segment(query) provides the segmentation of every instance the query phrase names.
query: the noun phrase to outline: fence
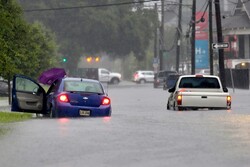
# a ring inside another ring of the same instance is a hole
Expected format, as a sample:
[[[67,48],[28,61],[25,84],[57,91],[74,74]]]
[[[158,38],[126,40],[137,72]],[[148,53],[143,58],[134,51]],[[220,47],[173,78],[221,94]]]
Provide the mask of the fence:
[[[228,87],[235,88],[245,89],[249,89],[249,69],[225,69],[226,86]]]

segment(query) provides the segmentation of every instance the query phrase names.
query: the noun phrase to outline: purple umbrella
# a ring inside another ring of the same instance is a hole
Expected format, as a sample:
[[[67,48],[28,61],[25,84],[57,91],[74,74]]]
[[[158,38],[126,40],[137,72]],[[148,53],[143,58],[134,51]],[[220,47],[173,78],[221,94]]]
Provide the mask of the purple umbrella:
[[[38,79],[40,83],[50,85],[56,80],[60,78],[63,78],[66,74],[65,70],[62,68],[52,68],[48,70],[43,72],[39,77],[39,79]]]

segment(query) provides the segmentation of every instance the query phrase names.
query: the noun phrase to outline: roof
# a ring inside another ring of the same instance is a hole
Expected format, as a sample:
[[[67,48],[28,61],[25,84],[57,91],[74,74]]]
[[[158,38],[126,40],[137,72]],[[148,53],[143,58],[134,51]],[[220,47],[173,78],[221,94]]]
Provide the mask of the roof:
[[[83,78],[70,77],[66,77],[64,78],[63,79],[63,80],[68,81],[80,81],[89,82],[93,82],[100,83],[98,82],[100,81],[91,79]]]
[[[244,13],[223,19],[222,22],[222,26],[224,29],[228,29],[243,28],[250,28],[250,21],[248,17],[247,13],[244,12]]]
[[[216,78],[220,78],[218,76],[214,75],[204,75],[200,74],[196,74],[194,75],[181,75],[180,78],[193,77],[201,76],[205,77],[209,77],[212,78],[210,77]]]
[[[247,14],[249,19],[250,19],[250,1],[247,1],[243,3],[243,6]]]
[[[238,2],[231,3],[235,5],[233,13],[233,15],[225,18],[226,19],[222,19],[222,28],[223,26],[224,30],[233,29],[250,29],[250,1],[243,2],[240,0],[238,0]]]

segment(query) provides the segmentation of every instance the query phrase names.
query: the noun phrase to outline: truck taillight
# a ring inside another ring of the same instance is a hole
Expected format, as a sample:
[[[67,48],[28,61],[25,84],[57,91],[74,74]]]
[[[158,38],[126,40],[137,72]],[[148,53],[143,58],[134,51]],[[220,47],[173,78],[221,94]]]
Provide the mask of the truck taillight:
[[[227,106],[231,106],[231,96],[227,96]]]
[[[177,95],[177,103],[178,105],[182,105],[182,95]]]

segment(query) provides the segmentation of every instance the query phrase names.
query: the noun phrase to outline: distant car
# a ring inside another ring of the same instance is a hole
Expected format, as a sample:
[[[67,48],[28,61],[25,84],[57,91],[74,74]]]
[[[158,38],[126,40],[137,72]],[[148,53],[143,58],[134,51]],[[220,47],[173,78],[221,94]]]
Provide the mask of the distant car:
[[[8,95],[8,83],[5,81],[0,81],[0,96],[4,96]]]
[[[12,98],[12,102],[11,111],[22,112],[39,113],[53,117],[78,117],[101,116],[111,116],[111,100],[107,95],[102,85],[99,81],[90,79],[76,78],[66,77],[58,79],[52,83],[47,92],[38,83],[32,79],[28,77],[21,75],[15,75],[13,79]]]
[[[201,69],[197,74],[209,75],[210,73],[210,69]]]
[[[154,81],[154,88],[163,87],[164,83],[169,75],[172,74],[179,74],[175,71],[159,71],[156,75]]]
[[[179,74],[170,74],[165,81],[163,85],[163,90],[166,90],[170,88],[174,87],[175,84],[178,79],[181,75]]]
[[[8,81],[6,80],[0,80],[0,96],[8,96],[9,92],[8,91],[9,87],[8,86]],[[12,87],[12,80],[10,83],[10,90]]]
[[[152,71],[136,71],[133,75],[133,81],[137,83],[142,84],[150,82],[152,83],[154,80],[154,72]]]

